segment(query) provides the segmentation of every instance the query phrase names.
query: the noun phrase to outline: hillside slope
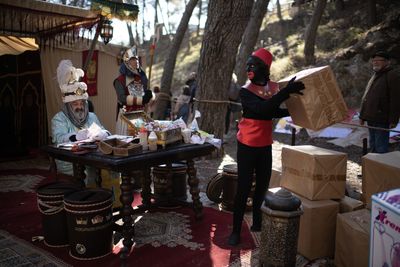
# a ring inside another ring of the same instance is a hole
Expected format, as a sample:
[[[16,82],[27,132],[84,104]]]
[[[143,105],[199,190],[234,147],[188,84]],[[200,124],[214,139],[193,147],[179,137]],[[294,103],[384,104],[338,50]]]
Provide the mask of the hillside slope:
[[[369,59],[371,54],[378,49],[385,49],[395,57],[391,64],[398,65],[400,61],[400,1],[392,0],[382,0],[377,3],[378,24],[372,27],[367,26],[367,14],[365,2],[360,0],[345,1],[345,9],[339,12],[335,10],[333,1],[328,3],[322,20],[318,30],[318,34],[316,42],[316,62],[315,66],[330,65],[334,71],[341,90],[349,107],[357,108],[367,82],[371,74]],[[278,80],[293,73],[312,66],[305,66],[303,57],[304,37],[306,26],[311,17],[313,8],[309,3],[298,8],[292,8],[283,13],[283,20],[279,21],[276,16],[271,12],[266,15],[257,45],[262,45],[274,53],[274,61],[271,71],[272,80]],[[187,32],[178,56],[173,79],[172,90],[173,94],[178,94],[189,73],[196,70],[200,53],[202,38],[194,33]],[[163,66],[172,37],[164,35],[156,47],[152,76],[151,86],[160,84]],[[145,44],[144,47],[147,52],[149,44]],[[150,62],[151,58],[147,57],[146,62]]]

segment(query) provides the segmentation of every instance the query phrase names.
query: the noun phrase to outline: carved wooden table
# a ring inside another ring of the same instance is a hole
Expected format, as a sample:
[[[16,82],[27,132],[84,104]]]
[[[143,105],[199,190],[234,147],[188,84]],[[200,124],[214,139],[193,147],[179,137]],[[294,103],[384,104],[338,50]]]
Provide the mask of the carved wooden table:
[[[163,164],[171,165],[173,162],[184,161],[187,165],[188,183],[192,197],[194,211],[196,219],[202,219],[202,204],[200,200],[198,185],[200,180],[196,177],[196,170],[194,164],[194,158],[204,156],[211,154],[214,149],[213,145],[207,144],[200,145],[188,144],[179,144],[155,151],[148,151],[124,157],[120,157],[102,154],[101,152],[95,151],[84,154],[77,154],[68,150],[60,149],[50,145],[41,148],[50,156],[56,159],[74,163],[74,175],[81,183],[85,179],[84,168],[85,165],[92,166],[99,170],[105,169],[121,173],[121,195],[120,200],[122,205],[121,214],[123,223],[122,228],[123,246],[120,257],[124,266],[130,251],[133,244],[134,230],[134,224],[132,218],[133,210],[132,206],[133,198],[133,189],[130,175],[133,170],[142,170],[144,175],[142,189],[143,209],[151,205],[151,179],[150,170],[152,166],[157,166]],[[101,178],[99,174],[99,179],[96,184],[101,185]],[[166,175],[173,175],[171,173]]]

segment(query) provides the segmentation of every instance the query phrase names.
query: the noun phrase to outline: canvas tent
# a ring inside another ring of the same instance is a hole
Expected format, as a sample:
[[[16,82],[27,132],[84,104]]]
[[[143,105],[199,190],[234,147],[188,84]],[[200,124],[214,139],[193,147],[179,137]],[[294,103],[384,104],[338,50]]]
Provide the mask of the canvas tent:
[[[23,114],[29,114],[26,108],[26,103],[35,108],[36,116],[26,116],[30,122],[32,117],[38,122],[34,126],[39,124],[45,129],[38,129],[39,141],[35,142],[38,146],[48,143],[47,132],[49,123],[54,114],[60,110],[62,104],[60,91],[56,79],[56,68],[61,59],[70,59],[76,67],[83,67],[82,52],[90,48],[90,40],[86,39],[88,32],[93,30],[100,16],[88,10],[40,1],[10,0],[0,0],[0,56],[3,55],[0,64],[0,108],[9,107],[4,114],[14,114],[11,119],[2,117],[1,120],[9,123],[11,129],[7,136],[17,135],[16,142],[20,139],[19,135],[24,123]],[[116,95],[113,88],[112,83],[118,74],[118,67],[117,58],[123,48],[119,46],[107,45],[98,42],[95,48],[98,52],[97,95],[90,97],[94,105],[96,113],[106,128],[113,132],[115,127],[116,109]],[[37,64],[28,65],[36,60]],[[41,77],[39,82],[37,76]]]

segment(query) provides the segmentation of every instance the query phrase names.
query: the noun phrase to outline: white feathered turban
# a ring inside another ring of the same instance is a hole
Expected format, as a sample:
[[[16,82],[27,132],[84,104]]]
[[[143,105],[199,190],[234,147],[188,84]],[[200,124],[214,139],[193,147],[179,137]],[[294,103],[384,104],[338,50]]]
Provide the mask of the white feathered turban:
[[[86,100],[88,99],[87,86],[85,82],[79,82],[79,79],[85,75],[82,69],[73,67],[71,60],[61,60],[57,68],[57,78],[62,95],[62,99],[64,103],[66,103],[81,99]]]

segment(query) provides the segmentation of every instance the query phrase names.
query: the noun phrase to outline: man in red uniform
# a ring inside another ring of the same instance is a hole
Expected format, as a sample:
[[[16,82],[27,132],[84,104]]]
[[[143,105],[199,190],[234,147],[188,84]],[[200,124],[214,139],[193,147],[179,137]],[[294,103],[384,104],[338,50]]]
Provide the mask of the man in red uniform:
[[[287,109],[281,109],[280,106],[282,102],[289,98],[291,93],[302,94],[301,90],[305,89],[303,82],[295,82],[295,77],[290,81],[286,87],[280,90],[278,84],[269,80],[270,68],[272,61],[272,56],[270,52],[263,48],[254,52],[248,59],[246,69],[249,80],[240,90],[240,95],[243,111],[242,118],[239,124],[239,130],[237,134],[237,140],[238,190],[235,198],[233,220],[233,229],[228,241],[230,245],[237,245],[240,241],[240,233],[247,200],[251,187],[253,174],[256,173],[256,185],[253,200],[253,224],[250,229],[253,231],[260,231],[262,220],[260,208],[270,181],[272,165],[272,119],[289,116]]]
[[[121,109],[125,112],[140,110],[144,110],[145,106],[153,97],[152,92],[147,87],[148,80],[146,75],[140,66],[138,57],[136,51],[136,47],[128,48],[123,56],[123,62],[120,67],[120,75],[115,79],[113,84],[117,94],[118,103],[117,110],[117,134],[127,134],[125,131],[126,127],[123,122],[119,119],[118,115]]]

